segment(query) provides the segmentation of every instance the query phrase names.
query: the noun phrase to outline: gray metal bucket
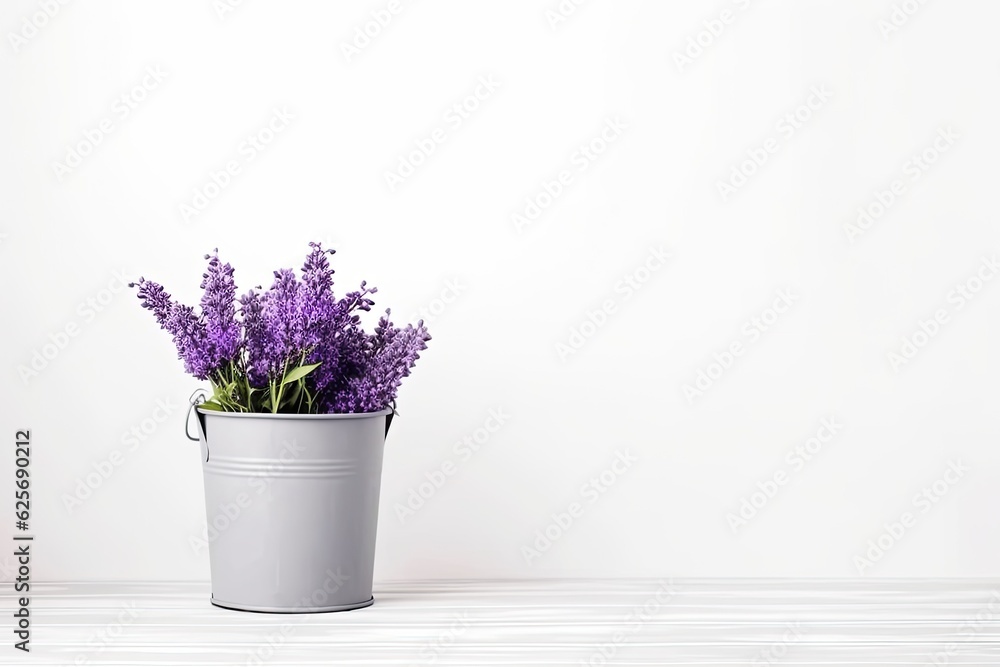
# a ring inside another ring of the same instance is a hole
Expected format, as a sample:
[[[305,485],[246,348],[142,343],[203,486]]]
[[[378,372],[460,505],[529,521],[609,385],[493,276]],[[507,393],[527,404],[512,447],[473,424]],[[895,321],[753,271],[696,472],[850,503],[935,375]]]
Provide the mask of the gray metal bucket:
[[[207,516],[213,604],[225,608],[259,612],[292,613],[343,611],[371,605],[376,532],[384,442],[394,412],[389,409],[374,413],[314,415],[227,413],[196,409],[199,437],[187,436],[201,443]]]

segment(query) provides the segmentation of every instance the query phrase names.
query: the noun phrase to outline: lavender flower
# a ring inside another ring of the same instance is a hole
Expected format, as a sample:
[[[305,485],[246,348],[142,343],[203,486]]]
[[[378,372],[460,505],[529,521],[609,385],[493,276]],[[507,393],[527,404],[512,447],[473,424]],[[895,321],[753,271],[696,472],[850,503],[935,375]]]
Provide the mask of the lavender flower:
[[[399,329],[392,323],[387,309],[370,335],[362,329],[360,313],[371,311],[377,289],[362,281],[360,288],[336,299],[328,256],[335,252],[312,242],[299,279],[291,269],[275,270],[273,283],[267,291],[251,290],[237,300],[233,268],[219,259],[217,251],[205,258],[210,260],[201,285],[203,292],[199,312],[175,301],[159,284],[140,278],[137,293],[143,307],[152,311],[159,325],[170,333],[187,372],[200,379],[211,381],[216,389],[213,401],[217,409],[257,412],[373,412],[392,406],[403,378],[407,377],[431,337],[422,322]]]
[[[140,278],[139,283],[130,283],[128,287],[134,287],[138,286],[137,295],[142,302],[142,307],[152,311],[157,321],[163,328],[172,307],[171,295],[165,291],[162,286],[152,281],[148,281],[144,278]]]
[[[248,384],[254,387],[266,386],[272,367],[268,354],[274,345],[269,341],[271,333],[265,326],[263,318],[263,305],[261,295],[251,289],[246,295],[240,297],[241,312],[243,329],[242,334],[242,349],[245,355],[244,369],[248,379]]]
[[[138,286],[137,294],[142,303],[142,307],[152,311],[161,328],[171,333],[180,359],[185,362],[185,371],[203,380],[208,379],[213,367],[204,322],[194,313],[192,308],[172,301],[171,295],[165,291],[163,287],[157,283],[141,278],[138,283],[131,283],[130,286]]]
[[[203,276],[201,287],[204,291],[201,301],[201,307],[205,319],[210,358],[208,364],[214,368],[233,361],[236,355],[240,339],[240,330],[235,318],[235,298],[236,288],[233,276],[234,271],[230,264],[222,264],[218,257],[216,248],[215,253],[204,257],[210,260],[207,271]]]
[[[303,280],[310,294],[319,298],[332,295],[333,276],[334,272],[330,267],[327,255],[335,255],[335,250],[324,250],[321,243],[312,242],[308,243],[312,249],[308,255],[302,269]]]
[[[180,357],[185,361],[185,371],[201,380],[209,380],[211,374],[218,369],[211,347],[203,319],[195,314],[192,308],[175,302],[165,323],[164,328],[171,332]]]
[[[275,279],[270,290],[263,295],[263,308],[262,315],[265,327],[270,333],[266,355],[271,362],[272,371],[284,369],[289,361],[294,359],[297,353],[305,353],[307,349],[307,340],[306,315],[304,307],[304,287],[296,278],[294,272],[289,269],[282,269],[274,272]]]

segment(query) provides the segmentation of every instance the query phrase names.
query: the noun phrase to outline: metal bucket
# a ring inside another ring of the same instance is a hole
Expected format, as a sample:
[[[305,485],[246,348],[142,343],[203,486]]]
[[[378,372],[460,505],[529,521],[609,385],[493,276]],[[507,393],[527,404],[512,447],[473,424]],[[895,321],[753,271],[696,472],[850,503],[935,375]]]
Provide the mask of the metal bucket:
[[[200,437],[187,436],[201,443],[206,503],[213,605],[238,610],[280,613],[334,612],[372,605],[372,586],[383,447],[394,410],[357,414],[301,415],[287,414],[228,413],[199,409],[193,399]]]

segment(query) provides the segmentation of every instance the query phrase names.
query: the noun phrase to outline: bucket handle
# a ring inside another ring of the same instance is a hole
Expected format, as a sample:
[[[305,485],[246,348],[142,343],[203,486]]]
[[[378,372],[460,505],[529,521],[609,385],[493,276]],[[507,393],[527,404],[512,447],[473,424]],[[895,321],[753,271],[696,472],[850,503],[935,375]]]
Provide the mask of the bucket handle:
[[[185,421],[185,434],[188,439],[193,441],[202,443],[203,454],[203,458],[206,463],[209,459],[209,455],[207,437],[205,433],[204,424],[202,415],[195,410],[196,406],[206,401],[207,399],[204,389],[197,389],[189,398],[189,407]],[[191,414],[193,411],[198,422],[198,429],[202,437],[196,437],[191,435],[190,428]]]
[[[200,438],[191,435],[189,427],[191,414],[195,407],[206,400],[206,395],[204,390],[198,388],[189,398],[189,408],[187,413],[187,417],[185,421],[185,434],[189,440],[199,442]]]
[[[390,426],[394,416],[398,414],[396,410],[396,402],[393,398],[392,402],[391,411],[386,417],[384,439],[387,438]]]

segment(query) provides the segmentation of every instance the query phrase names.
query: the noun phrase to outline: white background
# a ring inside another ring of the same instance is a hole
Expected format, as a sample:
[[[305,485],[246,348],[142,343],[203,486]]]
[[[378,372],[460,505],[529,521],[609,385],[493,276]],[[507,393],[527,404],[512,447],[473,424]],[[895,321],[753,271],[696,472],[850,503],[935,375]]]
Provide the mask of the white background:
[[[988,281],[960,309],[953,291],[1000,249],[996,210],[1000,4],[984,1],[926,3],[887,35],[890,0],[707,2],[591,1],[553,25],[552,2],[403,1],[387,26],[349,59],[343,49],[388,2],[246,2],[224,13],[211,1],[66,3],[36,33],[26,27],[44,3],[16,0],[0,8],[0,170],[0,275],[4,288],[0,431],[11,446],[16,427],[33,430],[35,578],[53,580],[208,579],[208,556],[189,544],[206,526],[197,446],[183,437],[183,403],[198,383],[184,376],[168,338],[114,275],[155,278],[186,302],[197,302],[203,254],[217,246],[244,289],[269,281],[273,268],[299,265],[309,239],[331,244],[342,291],[364,278],[380,287],[376,305],[406,316],[431,307],[432,344],[403,388],[386,452],[376,571],[377,579],[644,576],[996,576],[1000,555],[996,506],[999,280]],[[391,190],[384,176],[439,126],[447,137],[404,183]],[[511,219],[563,169],[573,183],[520,231]],[[725,202],[717,185],[771,137],[779,147]],[[908,362],[894,369],[888,356],[941,308],[948,319]],[[734,341],[744,342],[743,354],[693,402],[683,392]],[[845,228],[897,178],[904,188],[883,216],[852,240]],[[844,426],[800,471],[785,458],[832,416]],[[537,558],[522,551],[574,500],[584,513]],[[580,488],[621,452],[638,460],[591,504]],[[727,515],[782,471],[788,482],[735,532]],[[457,468],[414,514],[400,520],[397,506],[448,460]],[[615,285],[644,265],[651,247],[668,249],[672,258],[627,300]],[[562,359],[557,349],[609,297],[617,308],[578,350]],[[288,110],[295,119],[249,162],[240,145],[267,125],[275,108]],[[779,289],[792,292],[795,304],[753,342],[742,327],[772,304]],[[492,408],[510,417],[468,461],[456,454],[454,444],[483,426]],[[627,126],[583,172],[573,159],[610,118]],[[180,212],[234,158],[242,169],[197,216]],[[948,127],[959,136],[916,181],[903,169]],[[113,129],[61,180],[55,169],[106,118]],[[481,76],[500,83],[460,125],[445,120],[449,109],[475,93]],[[777,124],[823,86],[833,94],[789,136]],[[856,561],[906,511],[913,524],[867,567]],[[913,499],[945,474],[952,461],[968,469],[931,506]],[[726,8],[733,19],[682,67],[676,59]],[[143,422],[151,434],[131,451],[124,436]],[[131,92],[157,66],[167,76],[150,90]],[[12,486],[13,451],[0,458],[2,487]],[[462,286],[451,304],[436,303],[451,280]],[[123,118],[120,96],[143,96]],[[158,400],[174,408],[154,426]],[[0,536],[12,531],[8,508]]]

